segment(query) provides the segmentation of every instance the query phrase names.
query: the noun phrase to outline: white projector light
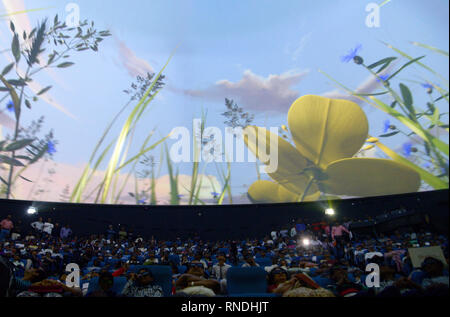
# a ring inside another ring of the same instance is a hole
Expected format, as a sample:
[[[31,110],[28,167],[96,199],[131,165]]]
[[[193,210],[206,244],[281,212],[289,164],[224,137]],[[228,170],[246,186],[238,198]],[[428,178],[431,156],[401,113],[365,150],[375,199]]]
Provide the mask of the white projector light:
[[[328,208],[325,210],[325,214],[330,215],[334,215],[335,213],[334,209],[332,208]]]
[[[304,238],[302,241],[302,242],[304,246],[308,246],[310,244],[310,240],[308,238]]]
[[[37,213],[37,209],[34,207],[29,207],[27,211],[27,214],[31,215]]]

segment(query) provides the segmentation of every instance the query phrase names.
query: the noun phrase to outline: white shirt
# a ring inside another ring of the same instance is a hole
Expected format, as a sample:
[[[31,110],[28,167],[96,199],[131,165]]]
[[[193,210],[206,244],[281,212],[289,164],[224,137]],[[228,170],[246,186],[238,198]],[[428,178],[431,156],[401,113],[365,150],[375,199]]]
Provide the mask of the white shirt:
[[[275,240],[277,239],[278,233],[276,231],[272,231],[271,234],[272,239]]]
[[[291,237],[295,237],[297,234],[296,228],[294,226],[290,231],[290,235]]]
[[[51,235],[52,231],[52,230],[54,226],[52,223],[47,222],[46,221],[43,225],[42,231],[47,233],[47,234]]]
[[[365,254],[365,260],[371,259],[372,257],[376,256],[383,257],[383,254],[380,252],[369,252]]]
[[[43,222],[35,221],[37,222],[33,222],[31,225],[33,228],[40,232],[43,230],[44,223]]]
[[[220,277],[222,277],[222,279],[226,279],[226,274],[228,270],[228,269],[232,266],[225,263],[223,266],[219,266],[219,264],[215,264],[212,268],[212,276],[218,280],[220,280]]]

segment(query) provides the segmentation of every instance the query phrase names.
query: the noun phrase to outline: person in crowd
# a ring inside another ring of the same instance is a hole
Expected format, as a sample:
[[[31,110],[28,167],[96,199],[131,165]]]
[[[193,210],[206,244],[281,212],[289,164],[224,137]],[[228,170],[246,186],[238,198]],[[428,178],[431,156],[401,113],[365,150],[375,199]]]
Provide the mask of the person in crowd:
[[[54,228],[54,224],[52,223],[52,219],[50,218],[48,218],[46,222],[44,222],[42,229],[42,231],[46,237],[51,237],[53,228]]]
[[[39,217],[38,220],[32,223],[31,222],[31,226],[34,230],[35,234],[37,237],[41,237],[42,235],[44,225],[43,218],[41,217]]]
[[[14,227],[11,214],[10,216],[9,214],[7,217],[0,222],[0,241],[4,240],[10,236],[11,231]]]
[[[226,281],[227,271],[232,266],[226,263],[226,257],[223,255],[221,255],[217,257],[218,263],[213,266],[212,268],[212,272],[211,276],[217,280],[219,281],[221,289],[222,294],[226,293]]]
[[[244,267],[259,267],[259,264],[255,262],[255,260],[253,256],[251,255],[247,255],[245,258],[245,263],[241,266]]]
[[[60,223],[55,223],[53,228],[51,232],[51,235],[52,239],[58,239],[60,238],[60,234],[61,228],[59,224]]]
[[[149,252],[148,258],[145,260],[144,265],[152,265],[159,264],[159,262],[158,257],[157,259],[154,252]],[[187,261],[187,256],[185,260]]]
[[[279,285],[285,282],[289,279],[289,274],[287,270],[278,267],[273,269],[269,272],[268,281],[268,287],[267,291],[268,293],[272,293]]]
[[[137,274],[131,272],[130,278],[122,291],[122,295],[126,297],[162,297],[164,293],[162,287],[155,283],[155,279],[152,272],[149,268],[141,268]]]
[[[109,224],[107,229],[106,234],[107,239],[111,241],[114,241],[116,238],[117,233],[116,232],[114,229],[113,225],[111,224]]]
[[[344,255],[344,246],[345,242],[344,237],[344,233],[345,231],[348,235],[350,233],[348,229],[345,226],[341,225],[336,221],[335,221],[334,225],[331,229],[331,237],[335,244],[336,256],[338,259],[342,258]]]
[[[60,237],[62,240],[66,240],[71,237],[72,233],[72,231],[69,225],[67,224],[66,224],[61,228],[60,233]]]
[[[333,286],[335,295],[339,297],[351,297],[357,295],[361,292],[362,288],[359,284],[353,282],[349,279],[348,272],[346,268],[339,265],[336,265],[330,269],[329,275],[334,284]]]
[[[175,285],[177,293],[182,293],[188,295],[193,295],[214,296],[220,293],[220,283],[216,280],[212,279],[208,279],[206,274],[202,263],[197,261],[192,261],[189,265],[187,272],[179,277],[176,282]]]

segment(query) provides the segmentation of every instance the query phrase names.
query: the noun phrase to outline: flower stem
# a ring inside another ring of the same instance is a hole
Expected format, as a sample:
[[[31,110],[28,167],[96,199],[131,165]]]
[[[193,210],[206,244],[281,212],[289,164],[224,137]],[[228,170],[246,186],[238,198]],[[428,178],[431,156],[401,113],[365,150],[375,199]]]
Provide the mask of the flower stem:
[[[311,175],[308,181],[307,185],[304,192],[301,197],[300,202],[304,202],[305,198],[306,198],[307,194],[311,187],[313,183],[314,179],[313,175],[312,177]]]

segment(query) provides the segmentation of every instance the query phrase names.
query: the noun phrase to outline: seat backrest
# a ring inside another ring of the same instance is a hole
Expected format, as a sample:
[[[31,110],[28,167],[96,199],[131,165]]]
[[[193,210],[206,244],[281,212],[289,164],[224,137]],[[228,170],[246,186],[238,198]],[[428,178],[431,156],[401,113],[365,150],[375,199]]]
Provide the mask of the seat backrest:
[[[267,284],[266,273],[264,269],[259,267],[250,267],[246,268],[234,267],[230,267],[227,272],[227,289],[229,294],[254,293],[265,293],[267,290]]]
[[[120,277],[114,277],[114,283],[112,289],[112,291],[116,293],[117,294],[121,294],[127,282],[127,278],[123,276],[118,276]]]

